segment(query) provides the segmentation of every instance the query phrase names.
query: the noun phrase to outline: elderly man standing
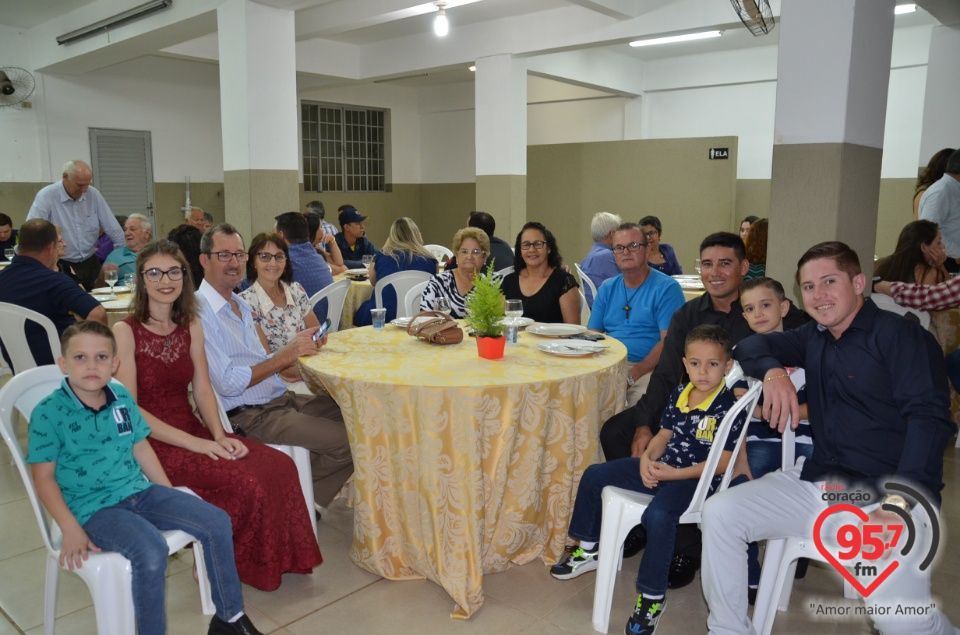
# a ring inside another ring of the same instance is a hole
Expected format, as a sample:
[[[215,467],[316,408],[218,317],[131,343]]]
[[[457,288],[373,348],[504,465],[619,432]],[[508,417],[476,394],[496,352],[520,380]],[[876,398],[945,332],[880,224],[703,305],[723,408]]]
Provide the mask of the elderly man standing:
[[[591,232],[594,244],[588,254],[583,260],[580,266],[582,271],[589,277],[598,290],[604,281],[620,274],[617,261],[612,250],[613,238],[614,233],[622,222],[619,216],[606,212],[600,212],[595,214],[591,222]],[[588,304],[592,309],[594,301],[593,294],[588,284],[584,286],[584,291]]]
[[[88,319],[106,323],[107,319],[105,308],[67,276],[57,271],[58,237],[56,226],[46,220],[34,219],[24,223],[19,232],[19,252],[13,259],[12,263],[0,272],[0,302],[14,304],[40,313],[51,319],[60,335],[76,321],[75,315]],[[44,328],[32,322],[28,322],[25,329],[26,339],[37,365],[53,364],[54,360]]]
[[[101,264],[96,255],[96,245],[101,229],[109,236],[116,248],[124,245],[123,231],[103,197],[91,184],[93,179],[91,168],[84,161],[74,160],[64,164],[61,181],[49,185],[39,191],[27,216],[27,220],[40,219],[46,220],[60,227],[68,249],[62,259],[68,267],[72,267],[82,285],[89,290],[93,287],[99,275]]]
[[[201,320],[204,331],[204,344],[212,386],[220,397],[235,430],[260,442],[301,446],[310,449],[315,501],[318,506],[327,506],[353,472],[353,464],[342,415],[336,402],[326,393],[311,397],[288,392],[278,373],[302,356],[316,353],[326,341],[314,342],[312,337],[318,328],[307,329],[271,355],[266,352],[255,328],[250,305],[232,291],[241,281],[247,256],[242,237],[231,224],[219,224],[207,231],[202,238],[200,259],[205,275],[198,292]]]
[[[647,259],[647,244],[640,226],[634,223],[623,223],[612,234],[612,252],[622,273],[605,281],[598,290],[588,328],[607,333],[624,343],[628,350],[627,367],[627,406],[633,406],[646,391],[651,373],[659,361],[664,341],[673,313],[685,303],[684,295],[678,283],[667,275],[650,268]]]
[[[142,214],[136,213],[128,216],[124,229],[125,245],[112,251],[105,260],[103,267],[104,272],[114,270],[118,271],[118,275],[121,280],[128,274],[135,274],[137,254],[152,238],[152,226],[148,217]]]

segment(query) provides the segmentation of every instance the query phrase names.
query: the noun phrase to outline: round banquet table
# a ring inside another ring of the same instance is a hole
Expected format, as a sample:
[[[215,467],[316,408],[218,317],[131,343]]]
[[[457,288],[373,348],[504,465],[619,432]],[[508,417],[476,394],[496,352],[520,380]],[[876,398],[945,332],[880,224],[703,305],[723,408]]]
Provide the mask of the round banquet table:
[[[360,305],[372,297],[375,289],[368,279],[360,281],[352,281],[347,293],[341,315],[340,329],[344,330],[353,328],[353,318]],[[344,272],[333,277],[335,282],[342,280],[348,279]]]
[[[581,357],[558,357],[539,351],[536,344],[550,340],[522,332],[517,344],[507,346],[504,359],[492,361],[480,358],[472,336],[457,345],[435,346],[408,336],[404,330],[388,324],[383,332],[367,327],[334,332],[318,354],[300,359],[304,377],[315,390],[321,384],[340,404],[354,457],[354,538],[350,556],[360,567],[392,580],[428,578],[441,585],[459,606],[452,617],[467,618],[483,604],[482,576],[539,558],[549,565],[561,560],[578,484],[584,470],[601,459],[598,437],[601,424],[625,407],[625,346],[609,336],[600,343],[609,347],[602,353]]]

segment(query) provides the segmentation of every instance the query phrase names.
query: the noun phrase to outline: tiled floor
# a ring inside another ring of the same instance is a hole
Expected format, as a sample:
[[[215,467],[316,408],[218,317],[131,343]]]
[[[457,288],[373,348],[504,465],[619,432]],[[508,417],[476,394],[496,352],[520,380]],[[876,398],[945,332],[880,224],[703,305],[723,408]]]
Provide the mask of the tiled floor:
[[[320,542],[325,561],[311,576],[287,575],[280,589],[269,594],[244,587],[248,613],[261,631],[282,634],[342,633],[385,634],[465,633],[505,635],[515,633],[537,635],[573,633],[592,634],[591,613],[594,586],[593,573],[565,583],[552,579],[539,561],[485,578],[485,604],[469,621],[452,620],[453,602],[437,585],[427,581],[394,582],[378,578],[352,564],[347,555],[351,537],[351,509],[336,503],[324,516],[320,526]],[[43,574],[44,553],[22,485],[5,447],[0,449],[0,635],[42,632]],[[825,635],[831,633],[871,632],[866,622],[814,621],[806,607],[817,599],[839,601],[842,591],[837,574],[815,565],[804,580],[797,583],[789,612],[778,615],[774,633]],[[201,614],[196,586],[190,572],[192,555],[187,550],[170,559],[167,592],[169,633],[205,633],[209,619]],[[659,635],[705,633],[706,606],[698,583],[669,593],[669,605],[658,630]],[[95,623],[90,598],[83,584],[70,573],[61,575],[57,628],[61,635],[95,633]],[[955,625],[960,625],[960,602],[956,602],[960,585],[960,541],[948,541],[934,576],[934,593]],[[611,632],[621,632],[634,600],[633,581],[639,557],[626,561],[618,579],[611,619]],[[960,450],[947,450],[943,524],[960,526]]]

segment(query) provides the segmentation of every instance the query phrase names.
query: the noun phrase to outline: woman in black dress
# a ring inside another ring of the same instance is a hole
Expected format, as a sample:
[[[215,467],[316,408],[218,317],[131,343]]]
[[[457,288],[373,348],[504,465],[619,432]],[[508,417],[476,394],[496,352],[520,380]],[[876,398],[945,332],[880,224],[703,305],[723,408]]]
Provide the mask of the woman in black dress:
[[[579,286],[572,274],[561,268],[562,263],[555,237],[545,226],[537,222],[528,222],[517,236],[515,245],[514,272],[504,278],[501,287],[506,298],[523,300],[524,315],[538,322],[580,324],[580,301]]]

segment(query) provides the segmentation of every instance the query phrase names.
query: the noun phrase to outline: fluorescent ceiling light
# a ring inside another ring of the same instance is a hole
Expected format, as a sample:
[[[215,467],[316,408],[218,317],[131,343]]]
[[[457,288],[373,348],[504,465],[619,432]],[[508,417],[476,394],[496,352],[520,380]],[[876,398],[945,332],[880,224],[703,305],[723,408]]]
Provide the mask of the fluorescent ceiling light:
[[[630,47],[638,47],[679,42],[696,40],[712,38],[721,36],[723,32],[718,30],[694,33],[635,41],[630,43]]]
[[[443,37],[447,35],[449,31],[449,23],[444,10],[446,3],[442,1],[439,1],[434,3],[438,8],[439,10],[434,22],[434,31],[437,36]]]
[[[172,0],[152,0],[143,4],[105,19],[57,37],[56,42],[61,45],[105,32],[110,29],[127,23],[166,8],[172,4]]]
[[[894,11],[895,15],[897,15],[915,12],[917,7],[916,8],[916,4],[905,4],[897,5]]]
[[[476,72],[476,66],[474,65],[472,65],[468,67],[468,70],[472,72]]]

